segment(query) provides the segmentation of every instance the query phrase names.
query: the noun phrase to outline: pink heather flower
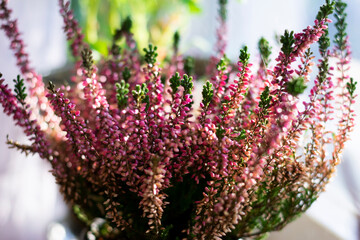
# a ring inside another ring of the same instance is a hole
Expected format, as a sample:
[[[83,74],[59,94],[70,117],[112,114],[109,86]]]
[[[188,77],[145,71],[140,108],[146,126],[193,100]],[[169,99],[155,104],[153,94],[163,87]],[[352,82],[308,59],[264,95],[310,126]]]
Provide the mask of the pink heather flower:
[[[86,47],[85,43],[83,41],[84,36],[83,35],[79,26],[78,23],[74,17],[73,13],[70,9],[70,1],[64,0],[59,0],[60,12],[64,22],[64,30],[66,34],[67,38],[68,41],[71,42],[71,47],[72,53],[74,57],[80,57],[80,54],[84,47]]]

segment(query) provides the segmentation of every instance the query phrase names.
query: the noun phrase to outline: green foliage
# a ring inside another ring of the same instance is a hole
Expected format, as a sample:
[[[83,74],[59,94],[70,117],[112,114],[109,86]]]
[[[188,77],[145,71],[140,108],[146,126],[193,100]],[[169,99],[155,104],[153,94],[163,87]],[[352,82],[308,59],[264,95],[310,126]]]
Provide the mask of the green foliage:
[[[317,16],[317,20],[320,21],[323,19],[327,18],[328,16],[329,15],[333,13],[335,1],[329,2],[331,1],[327,0],[326,4],[322,6],[321,7],[319,11]],[[322,56],[326,56],[325,55],[327,51],[330,46],[330,40],[329,36],[328,29],[326,29],[325,28],[324,33],[320,38],[318,44],[319,42],[319,50]]]
[[[255,238],[255,240],[264,240],[268,238],[269,237],[269,233],[264,233],[266,234],[263,234]]]
[[[121,49],[121,47],[115,43],[113,43],[110,50],[112,55],[116,56],[120,55]]]
[[[190,94],[192,93],[193,85],[193,79],[190,75],[190,78],[189,76],[185,74],[184,73],[183,78],[181,82],[181,85],[184,89],[184,94]]]
[[[124,33],[130,33],[130,32],[132,25],[132,21],[130,16],[129,16],[124,19],[124,20],[121,24],[121,28],[116,30],[114,35],[113,38],[114,41],[117,41],[121,39]]]
[[[178,90],[178,89],[181,85],[181,78],[178,72],[176,72],[170,79],[170,86],[172,89],[172,93],[175,94]]]
[[[326,18],[331,14],[333,13],[335,2],[330,0],[326,0],[326,2],[325,4],[321,6],[316,18],[319,22],[320,21]]]
[[[92,223],[91,222],[87,216],[84,212],[79,205],[74,205],[73,207],[73,211],[79,220],[83,222],[88,225],[88,224]]]
[[[120,29],[116,29],[116,30],[113,36],[113,41],[111,49],[111,53],[115,56],[119,55],[120,53],[121,47],[116,43],[123,37],[124,33],[130,33],[130,30],[132,26],[132,21],[129,15],[121,24],[121,25]]]
[[[55,91],[55,86],[52,81],[49,81],[48,85],[50,85],[46,88],[51,92],[54,93]]]
[[[147,46],[148,43],[151,42],[162,48],[166,48],[171,40],[173,32],[172,29],[176,29],[181,28],[183,24],[191,13],[199,13],[201,10],[199,4],[199,0],[107,0],[78,0],[76,1],[71,1],[71,7],[74,11],[75,17],[79,21],[84,33],[85,41],[89,43],[91,49],[105,55],[108,53],[108,47],[111,43],[114,33],[119,26],[120,21],[126,18],[126,16],[131,16],[132,23],[131,30],[138,45],[140,50]],[[170,20],[176,18],[180,20],[176,21]]]
[[[213,84],[211,84],[208,80],[204,85],[203,87],[202,94],[203,99],[202,102],[203,103],[205,108],[207,108],[210,103],[212,100],[214,91],[213,88]]]
[[[239,133],[239,135],[234,139],[238,141],[245,139],[246,139],[246,131],[247,130],[243,129],[239,132],[235,131],[235,133]]]
[[[147,111],[149,107],[150,103],[149,100],[149,96],[146,94],[150,91],[149,90],[147,87],[146,83],[141,84],[143,85],[136,85],[135,90],[132,91],[132,94],[134,98],[138,104],[142,103],[146,103],[146,106],[145,111]]]
[[[233,232],[228,236],[236,236],[236,233],[249,232],[256,239],[262,239],[267,232],[281,230],[284,226],[298,217],[301,213],[306,211],[316,199],[313,191],[300,186],[293,190],[290,178],[289,181],[279,182],[271,182],[271,186],[267,181],[262,182],[255,193],[255,200],[251,205],[251,209],[248,215],[243,220],[241,224],[237,225]],[[277,175],[277,170],[275,170],[273,177]],[[235,237],[230,238],[224,238],[227,239],[235,239]],[[285,193],[287,197],[283,197]]]
[[[296,96],[302,93],[303,93],[307,86],[306,85],[303,77],[294,77],[292,80],[286,83],[286,91],[290,94],[294,96]]]
[[[166,84],[166,80],[167,76],[165,75],[161,75],[160,79],[161,77],[161,82],[164,86]]]
[[[156,63],[156,59],[158,55],[157,50],[157,46],[153,46],[152,44],[149,44],[148,49],[144,48],[143,50],[145,53],[145,57],[144,55],[145,61],[148,64],[152,64],[152,65]]]
[[[285,30],[284,35],[283,34],[280,38],[280,41],[282,45],[281,50],[287,57],[291,54],[293,50],[293,46],[295,42],[294,33],[293,31],[289,32],[288,30]]]
[[[334,17],[335,15],[336,21],[335,26],[337,30],[337,32],[335,35],[334,43],[338,46],[339,50],[341,51],[345,50],[346,46],[346,41],[347,35],[346,30],[347,26],[346,19],[347,15],[345,12],[345,10],[347,6],[348,5],[340,0],[336,2],[335,7],[335,12]]]
[[[270,94],[269,88],[267,85],[262,93],[261,92],[260,98],[259,107],[263,109],[267,109],[271,106],[270,105],[272,99],[272,95],[271,97]]]
[[[248,47],[246,46],[244,46],[240,51],[239,59],[241,63],[242,63],[244,67],[248,65],[250,57],[250,53],[248,53]]]
[[[125,67],[122,73],[123,79],[126,81],[124,82],[128,82],[128,81],[131,77],[131,73],[128,67]]]
[[[177,240],[184,239],[186,235],[183,230],[187,228],[189,223],[189,219],[193,218],[193,211],[196,206],[196,201],[203,199],[203,190],[206,185],[206,179],[201,179],[199,183],[195,183],[190,174],[185,174],[182,181],[174,181],[173,187],[165,190],[165,194],[167,194],[167,201],[171,202],[171,204],[167,205],[166,209],[164,212],[163,222],[169,223],[167,226],[171,226],[169,230],[168,237],[163,239],[173,240]],[[177,200],[181,199],[181,201]]]
[[[228,2],[228,0],[219,0],[219,7],[220,5],[219,12],[220,16],[223,21],[225,21],[227,17],[227,11],[226,7]]]
[[[318,77],[319,83],[321,83],[325,81],[328,75],[329,69],[329,64],[328,57],[325,57],[323,61],[320,63],[319,68],[319,72]]]
[[[177,53],[179,48],[180,38],[180,34],[177,30],[174,34],[173,39],[173,46],[175,53]]]
[[[351,97],[352,98],[354,97],[354,93],[356,89],[357,82],[354,82],[353,78],[350,78],[350,83],[349,81],[346,85],[347,89],[348,90]]]
[[[86,70],[88,74],[91,74],[93,70],[93,66],[94,62],[92,55],[92,51],[90,49],[86,48],[81,52],[82,58],[83,66]]]
[[[125,18],[121,25],[121,31],[123,32],[130,33],[130,31],[132,27],[132,20],[130,16],[129,16]]]
[[[124,81],[126,80],[121,80],[121,82],[115,84],[116,88],[117,95],[116,93],[116,95],[118,106],[120,110],[125,108],[127,106],[128,102],[129,84]]]
[[[258,43],[258,47],[263,63],[265,67],[267,67],[270,61],[269,56],[270,58],[271,52],[272,47],[270,46],[268,41],[263,37],[261,37]]]
[[[226,55],[223,56],[225,57],[222,57],[217,65],[217,70],[220,71],[224,72],[227,68],[229,64],[230,60],[228,59]]]
[[[324,33],[320,38],[318,42],[319,46],[319,50],[322,56],[325,56],[327,51],[330,46],[330,39],[328,35],[329,35],[328,30],[329,29],[325,29],[324,32]]]
[[[13,80],[15,84],[14,88],[14,92],[15,90],[17,100],[22,104],[25,104],[25,99],[27,96],[26,92],[26,88],[24,84],[24,79],[21,78],[20,75],[17,75],[17,79],[15,79]],[[0,73],[0,79],[2,75]]]
[[[222,128],[220,124],[219,124],[216,129],[216,135],[219,140],[221,140],[223,138],[226,131],[226,130]]]
[[[188,6],[189,11],[193,13],[200,13],[201,11],[201,9],[198,3],[200,1],[198,0],[182,0],[180,1],[184,3],[184,4]]]
[[[194,66],[194,58],[189,56],[185,58],[184,61],[184,71],[187,75],[191,75],[193,74]]]

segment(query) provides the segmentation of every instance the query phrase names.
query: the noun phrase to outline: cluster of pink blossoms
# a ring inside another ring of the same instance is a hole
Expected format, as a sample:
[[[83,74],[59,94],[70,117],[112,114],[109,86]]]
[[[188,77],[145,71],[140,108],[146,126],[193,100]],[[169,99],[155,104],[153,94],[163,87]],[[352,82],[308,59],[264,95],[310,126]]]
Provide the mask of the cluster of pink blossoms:
[[[340,154],[352,128],[354,115],[352,108],[356,83],[347,75],[350,53],[345,27],[345,2],[328,0],[321,8],[313,25],[296,34],[286,31],[280,39],[282,45],[274,67],[270,63],[271,48],[264,38],[258,43],[262,60],[256,73],[252,73],[253,65],[246,47],[241,49],[238,64],[231,65],[225,55],[226,39],[226,0],[220,0],[217,52],[210,62],[208,69],[208,80],[202,90],[203,99],[198,108],[193,105],[193,77],[188,75],[188,67],[176,44],[171,59],[159,64],[155,47],[144,48],[145,56],[141,55],[130,31],[131,21],[127,18],[115,35],[109,53],[95,66],[89,49],[67,1],[59,0],[60,12],[65,24],[64,29],[75,59],[75,74],[68,85],[57,88],[50,82],[46,90],[40,76],[31,68],[17,26],[16,20],[12,20],[6,0],[0,2],[0,24],[9,39],[22,75],[29,84],[29,97],[24,93],[23,82],[18,80],[14,94],[5,83],[4,79],[0,79],[0,101],[5,111],[22,128],[33,143],[29,146],[8,140],[8,144],[27,153],[37,153],[52,164],[52,172],[66,201],[89,223],[96,218],[105,218],[101,233],[91,233],[99,237],[113,239],[233,239],[259,237],[270,231],[280,229],[310,206],[324,188],[339,161]],[[315,65],[310,46],[317,41],[321,47],[317,74],[307,100],[300,104],[298,95],[303,93],[310,80],[311,67]],[[331,51],[328,33],[329,15],[334,12],[338,21],[335,47]],[[126,43],[122,50],[117,44],[123,37]],[[329,65],[332,58],[338,59],[335,67]],[[330,124],[336,124],[337,132],[330,131]],[[335,80],[334,75],[336,71],[341,73]],[[342,115],[338,117],[335,111],[341,111]]]

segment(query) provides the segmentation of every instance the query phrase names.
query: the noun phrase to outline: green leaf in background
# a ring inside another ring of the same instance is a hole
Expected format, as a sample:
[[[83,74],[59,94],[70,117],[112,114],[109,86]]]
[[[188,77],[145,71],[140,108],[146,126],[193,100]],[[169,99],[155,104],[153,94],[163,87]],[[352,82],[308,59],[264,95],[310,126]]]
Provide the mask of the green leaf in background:
[[[200,13],[201,11],[201,9],[199,5],[199,1],[195,0],[182,0],[182,2],[186,5],[188,5],[188,7],[191,13]]]
[[[198,13],[202,11],[199,5],[200,0],[104,0],[79,0],[77,1],[71,1],[71,7],[83,30],[85,37],[85,41],[89,43],[96,56],[96,52],[106,56],[108,53],[108,49],[111,45],[112,36],[119,27],[121,22],[128,16],[131,16],[133,23],[132,32],[140,50],[146,47],[150,41],[159,47],[159,53],[160,59],[165,53],[167,48],[171,47],[170,43],[176,29],[181,29],[182,26],[186,24],[187,18],[191,13]]]

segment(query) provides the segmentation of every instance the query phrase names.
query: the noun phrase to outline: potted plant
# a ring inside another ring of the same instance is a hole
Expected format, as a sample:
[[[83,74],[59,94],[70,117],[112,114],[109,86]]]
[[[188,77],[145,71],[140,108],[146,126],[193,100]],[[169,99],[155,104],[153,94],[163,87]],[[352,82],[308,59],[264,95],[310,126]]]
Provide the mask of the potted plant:
[[[26,153],[37,153],[51,164],[53,174],[65,199],[73,208],[78,217],[90,227],[86,237],[93,239],[214,239],[264,238],[268,232],[279,230],[309,208],[332,176],[353,125],[354,114],[352,108],[354,102],[356,82],[347,75],[350,58],[350,50],[346,33],[345,2],[327,0],[320,8],[313,25],[296,34],[287,30],[280,38],[281,48],[273,66],[270,62],[271,47],[265,39],[259,40],[259,50],[262,57],[255,72],[246,46],[241,49],[238,64],[231,64],[224,54],[226,45],[226,0],[219,0],[219,27],[217,31],[217,52],[209,62],[200,107],[194,106],[191,66],[178,51],[179,35],[175,34],[172,55],[161,63],[157,62],[157,47],[150,44],[142,53],[138,51],[131,30],[131,19],[126,19],[115,33],[107,56],[94,65],[91,51],[85,42],[67,1],[59,0],[60,12],[64,20],[65,30],[75,60],[74,73],[68,85],[57,87],[50,81],[46,88],[41,78],[31,67],[21,38],[6,1],[2,0],[0,7],[1,27],[10,39],[22,77],[16,77],[14,93],[5,83],[3,78],[0,82],[0,101],[4,110],[24,131],[32,142],[29,146],[7,139],[8,145]],[[315,64],[310,45],[318,42],[320,57],[317,64],[318,72],[310,85],[310,71]],[[327,29],[332,13],[336,20],[335,46],[330,49],[331,42]],[[307,87],[311,88],[307,100],[299,103],[299,96]],[[121,49],[117,44],[122,38],[128,45]],[[329,124],[337,124],[333,132]],[[341,111],[340,117],[334,111]],[[336,78],[335,72],[341,72]]]

